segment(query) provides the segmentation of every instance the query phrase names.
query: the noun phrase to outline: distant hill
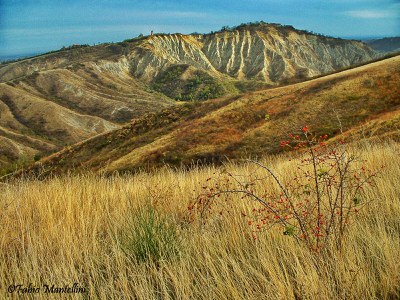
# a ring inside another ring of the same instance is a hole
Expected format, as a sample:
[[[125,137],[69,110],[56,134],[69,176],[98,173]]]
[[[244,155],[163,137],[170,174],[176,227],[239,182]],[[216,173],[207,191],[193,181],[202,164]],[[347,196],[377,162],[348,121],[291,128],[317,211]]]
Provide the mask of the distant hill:
[[[295,129],[308,124],[316,134],[326,134],[333,139],[339,132],[339,119],[343,130],[352,135],[351,140],[391,137],[400,142],[400,55],[378,62],[305,82],[246,94],[201,102],[192,102],[179,107],[170,108],[159,113],[148,114],[119,129],[77,144],[47,158],[26,170],[33,171],[61,173],[66,171],[97,170],[129,172],[148,167],[161,166],[166,163],[176,165],[189,165],[193,162],[221,162],[227,158],[234,159],[280,152],[279,142]]]
[[[180,105],[175,100],[188,101],[213,99],[300,81],[367,62],[378,57],[378,53],[361,42],[332,38],[277,24],[257,23],[228,28],[208,34],[158,34],[135,38],[118,43],[93,46],[76,45],[31,58],[0,65],[0,138],[3,146],[0,151],[0,168],[21,159],[29,161],[82,140],[120,127],[133,119],[138,119],[149,113],[156,113],[166,108]]]
[[[386,38],[369,40],[366,40],[365,43],[371,47],[373,49],[380,52],[395,52],[400,51],[400,37],[390,37]]]
[[[13,61],[20,60],[31,57],[38,55],[38,53],[24,53],[26,54],[8,55],[0,55],[0,63],[5,63]]]

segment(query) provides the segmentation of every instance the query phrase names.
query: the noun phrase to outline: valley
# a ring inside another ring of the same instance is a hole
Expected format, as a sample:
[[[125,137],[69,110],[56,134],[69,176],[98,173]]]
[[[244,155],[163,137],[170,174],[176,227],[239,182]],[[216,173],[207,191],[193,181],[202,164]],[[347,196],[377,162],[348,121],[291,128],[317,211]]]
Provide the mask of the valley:
[[[177,166],[189,166],[192,162],[209,163],[220,163],[228,159],[251,158],[281,152],[279,141],[286,138],[288,134],[307,125],[318,135],[327,135],[334,141],[336,135],[343,131],[348,135],[348,139],[354,141],[366,139],[381,139],[390,138],[399,141],[400,117],[399,119],[400,92],[398,83],[400,79],[400,55],[387,59],[356,68],[304,82],[276,88],[200,102],[192,102],[176,107],[172,107],[157,113],[150,113],[117,130],[99,135],[84,142],[80,142],[44,159],[26,170],[34,172],[38,171],[58,174],[79,169],[106,172],[133,172],[138,169],[169,164]]]
[[[158,34],[135,38],[118,43],[93,46],[77,45],[35,57],[0,65],[0,137],[3,145],[0,151],[0,167],[8,172],[23,164],[37,160],[65,147],[87,139],[122,127],[134,120],[140,120],[147,114],[156,113],[168,108],[179,110],[182,102],[234,97],[241,94],[293,83],[367,62],[378,58],[379,54],[361,42],[331,38],[277,24],[257,23],[206,34]]]

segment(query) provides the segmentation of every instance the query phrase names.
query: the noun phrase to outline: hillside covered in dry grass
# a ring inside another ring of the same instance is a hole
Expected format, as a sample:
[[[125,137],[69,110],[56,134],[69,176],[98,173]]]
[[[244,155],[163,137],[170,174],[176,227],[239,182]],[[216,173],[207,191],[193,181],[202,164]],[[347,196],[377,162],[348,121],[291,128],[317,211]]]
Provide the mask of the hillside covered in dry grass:
[[[188,171],[165,168],[157,172],[132,175],[107,177],[90,174],[75,176],[65,175],[44,181],[32,180],[17,180],[0,185],[0,261],[0,288],[2,295],[17,298],[30,295],[14,292],[8,295],[6,289],[13,284],[31,285],[43,289],[44,284],[62,286],[76,283],[87,290],[85,294],[64,294],[60,296],[75,296],[92,299],[262,299],[268,298],[281,299],[398,299],[400,291],[400,263],[398,259],[400,248],[400,194],[399,187],[400,177],[399,144],[394,142],[378,143],[363,142],[349,151],[365,161],[364,167],[378,172],[385,165],[374,186],[364,189],[362,208],[351,222],[342,251],[332,250],[326,255],[311,252],[289,235],[284,235],[280,229],[267,229],[258,233],[258,239],[251,238],[256,225],[249,226],[250,220],[240,214],[244,210],[251,211],[255,204],[236,195],[231,195],[227,204],[232,206],[230,214],[217,214],[204,225],[201,219],[191,219],[187,208],[202,192],[209,178],[217,178],[226,171],[240,175],[252,174],[264,179],[266,173],[252,164],[227,164],[223,168],[209,167]],[[286,156],[267,156],[261,161],[274,170],[283,182],[290,182],[299,160],[288,161]],[[271,179],[257,183],[254,190],[274,189]],[[36,299],[48,299],[49,295],[41,292],[34,295]]]
[[[94,46],[76,45],[34,57],[0,65],[0,140],[3,146],[0,150],[0,169],[19,161],[29,162],[59,150],[63,147],[120,127],[131,120],[179,104],[173,100],[187,101],[204,100],[266,88],[284,83],[300,81],[313,76],[329,73],[376,59],[380,55],[361,42],[331,38],[277,24],[258,23],[245,25],[208,34],[157,34],[139,37],[117,43],[108,43]]]
[[[189,165],[193,162],[221,162],[227,158],[234,159],[261,156],[267,153],[276,153],[280,151],[279,141],[284,138],[295,128],[310,125],[317,134],[327,134],[332,140],[340,131],[340,126],[354,140],[371,139],[389,137],[398,141],[400,127],[399,118],[400,92],[399,88],[400,72],[400,55],[391,58],[346,71],[305,82],[272,89],[197,103],[191,103],[169,109],[134,120],[132,124],[67,148],[43,160],[27,170],[43,173],[60,173],[70,170],[134,171],[142,168],[160,166],[166,163],[174,165]]]

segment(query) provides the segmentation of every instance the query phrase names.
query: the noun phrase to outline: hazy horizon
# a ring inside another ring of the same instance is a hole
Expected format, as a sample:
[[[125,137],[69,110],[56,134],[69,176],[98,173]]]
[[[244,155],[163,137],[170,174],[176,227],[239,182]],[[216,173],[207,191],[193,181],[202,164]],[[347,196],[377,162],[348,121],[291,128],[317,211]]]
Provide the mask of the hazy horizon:
[[[377,38],[399,36],[400,26],[399,18],[400,2],[391,0],[357,0],[353,1],[333,0],[324,3],[316,0],[301,1],[287,0],[283,1],[273,0],[249,0],[245,2],[235,0],[218,2],[209,0],[194,3],[186,0],[133,1],[129,0],[114,1],[104,0],[72,1],[59,0],[56,5],[48,0],[10,0],[0,2],[0,59],[11,59],[43,53],[74,44],[94,44],[108,42],[118,42],[141,34],[148,35],[151,31],[167,33],[181,33],[186,34],[194,32],[206,33],[218,30],[223,26],[235,26],[243,23],[261,21],[291,25],[298,29],[308,30],[335,37],[358,39]]]

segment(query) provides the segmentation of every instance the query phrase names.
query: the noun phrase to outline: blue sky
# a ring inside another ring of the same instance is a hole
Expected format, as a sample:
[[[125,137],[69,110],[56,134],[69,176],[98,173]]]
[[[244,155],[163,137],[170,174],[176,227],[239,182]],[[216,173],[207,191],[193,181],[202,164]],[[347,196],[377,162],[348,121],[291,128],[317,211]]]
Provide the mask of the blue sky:
[[[169,33],[179,32],[184,33],[199,32],[204,33],[219,29],[226,25],[231,26],[246,22],[263,20],[269,22],[291,25],[300,29],[305,29],[333,36],[358,38],[373,37],[400,36],[400,0],[256,0],[231,0],[227,1],[205,0],[199,1],[189,0],[160,0],[156,1],[132,0],[89,0],[85,1],[67,0],[0,0],[0,57],[15,56],[43,52],[60,48],[65,45],[118,41],[142,34],[149,34],[151,30]]]

